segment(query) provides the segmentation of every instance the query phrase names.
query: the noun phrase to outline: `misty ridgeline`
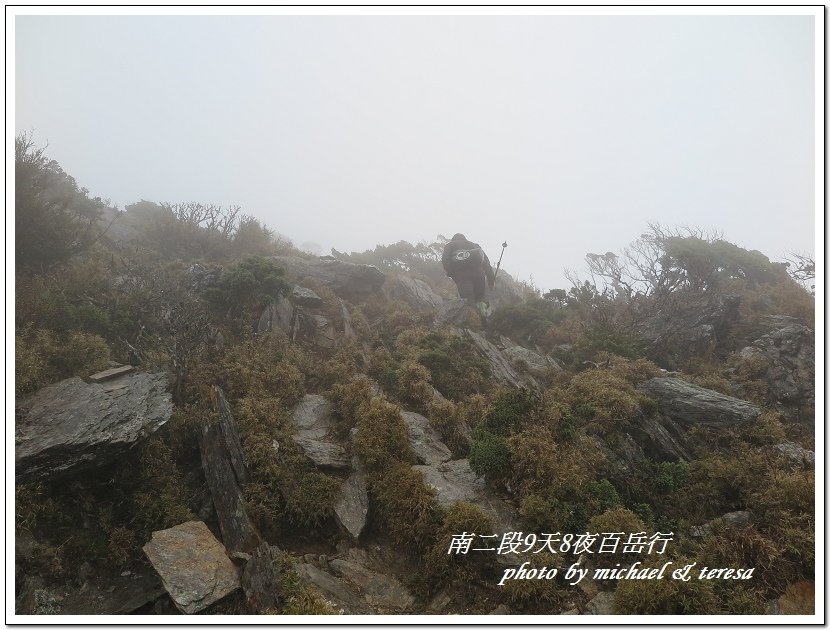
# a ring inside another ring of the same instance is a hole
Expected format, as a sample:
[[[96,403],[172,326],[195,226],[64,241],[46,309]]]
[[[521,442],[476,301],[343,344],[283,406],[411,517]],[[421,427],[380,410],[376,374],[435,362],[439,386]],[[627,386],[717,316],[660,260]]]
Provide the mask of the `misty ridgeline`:
[[[120,212],[93,198],[26,136],[18,137],[15,158],[16,609],[18,613],[172,613],[372,614],[376,613],[675,614],[814,613],[814,297],[808,288],[815,268],[806,256],[781,264],[703,232],[654,226],[618,253],[586,256],[588,279],[543,294],[500,271],[485,320],[458,295],[440,263],[444,237],[430,244],[401,242],[358,253],[312,257],[237,207],[137,202]],[[447,554],[454,534],[484,535],[607,532],[673,534],[664,554],[596,553],[553,547],[524,556],[481,551]],[[751,579],[635,580],[586,579],[574,586],[561,579],[499,581],[505,569],[528,559],[533,567],[566,567],[578,560],[591,570],[634,564],[754,569]]]

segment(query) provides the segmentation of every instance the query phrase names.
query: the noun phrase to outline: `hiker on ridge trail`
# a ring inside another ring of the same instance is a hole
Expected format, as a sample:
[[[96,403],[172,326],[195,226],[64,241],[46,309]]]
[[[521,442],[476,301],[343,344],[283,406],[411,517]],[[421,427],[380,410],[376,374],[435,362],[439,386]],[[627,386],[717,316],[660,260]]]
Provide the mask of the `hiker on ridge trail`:
[[[479,245],[467,240],[463,234],[457,233],[452,238],[445,246],[442,257],[442,263],[447,275],[453,279],[457,287],[459,296],[474,305],[479,314],[483,315],[487,306],[486,296],[487,292],[487,285],[492,291],[495,280],[495,274],[487,256]]]

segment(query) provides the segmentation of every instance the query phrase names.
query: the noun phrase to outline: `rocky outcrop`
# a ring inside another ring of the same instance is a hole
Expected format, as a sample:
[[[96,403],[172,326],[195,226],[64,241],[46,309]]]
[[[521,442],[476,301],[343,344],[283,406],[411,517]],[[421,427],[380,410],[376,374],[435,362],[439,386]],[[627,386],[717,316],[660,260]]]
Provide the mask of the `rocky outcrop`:
[[[334,428],[333,406],[322,396],[309,394],[299,403],[292,414],[292,421],[297,431],[291,438],[300,447],[316,466],[337,469],[348,469],[350,465],[350,460],[344,448],[337,443],[330,435]]]
[[[649,416],[643,415],[632,422],[628,427],[631,435],[649,456],[657,461],[674,460],[681,460],[688,461],[690,457],[685,433],[670,417],[659,414]]]
[[[299,341],[325,349],[338,347],[337,325],[328,317],[311,311],[321,305],[322,300],[309,290],[295,286],[289,297],[279,296],[270,304],[265,307],[257,323],[257,332],[261,334],[281,330],[292,342]],[[354,332],[351,326],[351,316],[341,301],[342,320],[339,327],[345,338],[355,338]]]
[[[761,357],[769,364],[765,377],[768,387],[769,402],[784,404],[814,404],[815,390],[815,332],[804,325],[790,325],[767,334],[758,339],[750,346],[742,350],[740,354],[744,358]]]
[[[308,562],[298,563],[295,567],[299,575],[312,585],[321,596],[344,614],[365,614],[373,612],[366,602],[361,598],[356,588],[347,582]]]
[[[187,289],[194,292],[201,292],[215,285],[222,273],[222,266],[207,266],[197,263],[193,263],[184,273],[184,284]]]
[[[384,274],[377,268],[371,265],[355,264],[337,260],[310,259],[293,256],[273,256],[273,260],[285,268],[291,274],[299,278],[311,278],[330,289],[338,296],[348,300],[359,300],[379,291],[385,280]]]
[[[378,573],[362,565],[352,561],[343,559],[334,559],[329,562],[330,567],[344,578],[356,586],[366,603],[379,612],[401,612],[411,607],[416,599],[400,584],[397,579],[390,575]]]
[[[350,535],[354,540],[358,540],[366,525],[369,507],[368,486],[361,464],[356,458],[352,458],[352,472],[340,488],[334,507],[335,518],[342,529]]]
[[[610,615],[614,614],[613,601],[614,603],[614,594],[611,592],[600,592],[586,604],[584,614],[587,615]]]
[[[485,513],[492,517],[494,525],[494,533],[502,533],[514,530],[514,526],[518,519],[515,509],[505,501],[494,495],[487,486],[483,478],[477,477],[470,467],[467,459],[461,459],[430,466],[418,465],[412,467],[422,473],[424,483],[436,490],[436,499],[442,506],[449,507],[459,501],[469,502],[478,506]]]
[[[258,613],[276,613],[281,599],[280,549],[262,542],[253,552],[244,569],[241,580],[241,585],[245,593],[249,606]]]
[[[154,432],[171,417],[173,406],[164,373],[131,373],[100,383],[86,383],[76,376],[44,388],[17,404],[15,434],[15,471],[17,479],[24,481],[46,479],[96,468],[115,461],[136,444]]]
[[[472,340],[482,357],[486,359],[490,365],[494,377],[504,384],[512,387],[538,390],[540,387],[537,381],[529,374],[520,374],[511,364],[498,348],[481,334],[469,329],[464,329],[464,334]]]
[[[178,609],[187,614],[197,613],[240,587],[240,578],[237,568],[225,553],[225,549],[202,521],[190,521],[165,530],[153,532],[151,540],[142,548],[149,560],[161,577],[163,584]]]
[[[404,411],[401,416],[408,428],[410,445],[419,463],[429,465],[439,464],[447,461],[452,458],[452,453],[442,441],[438,433],[431,427],[427,418],[417,413]]]
[[[433,327],[456,326],[462,326],[466,324],[468,320],[475,311],[466,300],[459,298],[443,302],[433,320]]]
[[[388,298],[402,301],[418,311],[425,311],[437,309],[443,304],[444,300],[433,291],[427,283],[419,279],[403,275],[398,275],[389,280],[384,287],[384,292]]]
[[[544,376],[548,371],[559,372],[563,370],[556,361],[549,357],[544,356],[521,346],[512,345],[504,348],[501,352],[511,363],[515,367],[520,371],[523,367],[530,371],[534,376]]]
[[[660,413],[685,428],[697,426],[706,426],[716,428],[725,428],[757,420],[761,410],[751,403],[710,390],[677,378],[661,377],[648,380],[640,386],[641,390],[658,401]]]
[[[805,449],[799,445],[791,442],[784,442],[774,446],[773,450],[786,459],[795,466],[800,467],[811,467],[815,465],[815,452],[810,450]]]
[[[220,388],[214,387],[212,391],[212,400],[214,408],[218,415],[218,421],[204,425],[199,435],[199,441],[202,465],[207,483],[210,490],[226,548],[232,551],[250,552],[262,542],[259,534],[247,514],[241,488],[248,478],[237,430],[228,404]]]

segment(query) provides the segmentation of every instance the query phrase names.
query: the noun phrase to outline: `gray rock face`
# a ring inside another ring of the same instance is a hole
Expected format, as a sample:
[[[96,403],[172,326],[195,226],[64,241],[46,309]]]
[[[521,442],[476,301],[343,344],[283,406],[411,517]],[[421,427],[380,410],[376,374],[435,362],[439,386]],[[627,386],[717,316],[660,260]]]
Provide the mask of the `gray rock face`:
[[[612,592],[600,592],[592,599],[587,603],[584,614],[589,615],[610,615],[614,614],[613,606],[614,596]]]
[[[799,445],[791,442],[784,442],[773,447],[775,451],[797,466],[814,466],[815,462],[815,452],[805,449]]]
[[[226,554],[224,548],[202,521],[190,521],[166,530],[153,532],[151,540],[142,549],[160,576],[165,587],[178,609],[187,614],[197,613],[240,587],[240,579],[237,569]]]
[[[15,469],[17,480],[44,479],[96,468],[116,460],[132,447],[162,426],[171,416],[173,407],[165,374],[132,373],[101,383],[86,383],[78,377],[67,379],[44,388],[17,404],[15,435]]]
[[[335,516],[338,523],[354,540],[358,539],[366,525],[369,505],[368,486],[364,473],[357,458],[352,458],[352,472],[340,489],[334,507]]]
[[[769,398],[772,403],[795,404],[799,403],[814,404],[815,390],[815,332],[803,325],[791,325],[765,335],[740,352],[743,357],[761,356],[770,363],[765,378],[769,388]]]
[[[419,279],[402,275],[392,278],[385,286],[385,293],[390,299],[394,299],[402,301],[417,310],[423,311],[432,310],[440,307],[443,303],[443,299],[433,291],[427,283]]]
[[[296,433],[291,438],[302,448],[305,453],[317,466],[338,469],[349,469],[350,461],[344,448],[328,437],[334,426],[333,409],[331,403],[321,396],[308,394],[296,407],[292,415],[292,421],[296,428]]]
[[[385,280],[384,274],[374,266],[354,264],[337,260],[307,259],[293,256],[273,256],[273,260],[287,269],[288,272],[298,277],[311,277],[333,291],[338,296],[348,300],[361,299],[379,291]]]
[[[641,385],[640,389],[657,400],[662,414],[684,427],[700,425],[718,428],[724,428],[755,421],[760,414],[760,409],[751,403],[710,390],[676,378],[652,378]]]
[[[536,375],[541,375],[550,370],[557,371],[562,371],[562,368],[552,359],[544,356],[520,346],[511,346],[502,350],[502,354],[515,366],[520,363],[524,363],[530,371]]]
[[[338,342],[335,323],[323,315],[309,311],[312,300],[308,298],[303,300],[306,306],[300,306],[299,302],[295,303],[294,299],[278,296],[273,303],[265,307],[257,323],[257,333],[262,334],[278,330],[282,331],[292,342],[298,341],[328,349],[338,347]],[[346,338],[354,338],[354,332],[351,326],[351,317],[346,307],[342,305],[342,321],[340,325]],[[301,288],[295,286],[295,291]]]
[[[219,522],[225,546],[232,551],[250,552],[262,543],[261,538],[247,514],[241,488],[248,478],[236,426],[228,404],[220,388],[214,387],[212,393],[214,408],[219,414],[218,422],[204,426],[198,435],[202,465]]]
[[[466,300],[458,298],[459,299],[450,300],[443,302],[433,321],[433,327],[454,326],[460,326],[465,324],[470,316],[475,312]]]
[[[295,304],[313,308],[323,306],[323,300],[314,291],[298,285],[294,285],[289,295],[290,301]]]
[[[362,599],[355,588],[342,579],[333,576],[327,572],[309,563],[298,563],[295,567],[300,576],[313,585],[318,592],[337,609],[346,614],[364,614],[372,612],[369,606]]]
[[[438,464],[448,461],[452,455],[450,450],[441,440],[437,432],[431,427],[427,418],[417,413],[402,411],[402,417],[409,430],[409,441],[419,463],[429,465]]]
[[[198,263],[194,263],[184,272],[184,282],[186,287],[190,290],[196,292],[200,292],[216,284],[222,272],[222,267],[218,266],[205,266]]]
[[[415,599],[395,578],[389,575],[377,573],[357,563],[342,559],[334,559],[329,562],[332,569],[336,571],[345,579],[357,586],[364,600],[373,608],[391,611],[402,611],[412,606]]]
[[[654,459],[659,461],[672,460],[689,460],[688,446],[684,431],[668,416],[657,414],[653,416],[644,416],[637,419],[635,425],[630,427],[632,435],[640,446]]]
[[[513,387],[538,390],[540,387],[537,381],[529,374],[520,375],[497,347],[490,342],[482,335],[466,328],[463,332],[474,342],[479,352],[489,363],[494,377],[506,385]]]
[[[708,535],[711,531],[714,523],[719,522],[727,525],[730,527],[745,527],[750,525],[753,521],[752,512],[745,511],[736,511],[727,513],[700,526],[692,526],[689,533],[694,537],[700,537]]]
[[[281,594],[281,578],[279,564],[280,549],[263,542],[254,552],[246,564],[241,579],[241,583],[249,605],[258,613],[268,612],[277,613]]]
[[[494,533],[503,533],[507,531],[514,531],[514,523],[518,522],[518,516],[515,509],[505,501],[495,496],[486,485],[484,479],[476,476],[466,459],[461,459],[430,466],[417,465],[412,468],[421,472],[425,483],[437,491],[437,500],[442,506],[449,507],[459,501],[473,503],[493,518]]]
[[[257,332],[261,334],[277,330],[282,330],[290,340],[294,341],[297,334],[297,311],[293,304],[286,298],[282,296],[278,296],[274,302],[266,306],[258,322],[257,328]]]

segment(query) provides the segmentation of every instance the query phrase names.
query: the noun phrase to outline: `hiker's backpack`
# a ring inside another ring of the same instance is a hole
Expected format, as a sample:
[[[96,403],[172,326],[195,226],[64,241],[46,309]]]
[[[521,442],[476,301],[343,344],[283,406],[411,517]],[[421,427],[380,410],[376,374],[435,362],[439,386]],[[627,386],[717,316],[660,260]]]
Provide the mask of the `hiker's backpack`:
[[[483,263],[483,251],[478,247],[466,249],[460,249],[454,252],[450,257],[449,262],[452,268],[450,271],[455,272],[471,270],[481,270]]]

